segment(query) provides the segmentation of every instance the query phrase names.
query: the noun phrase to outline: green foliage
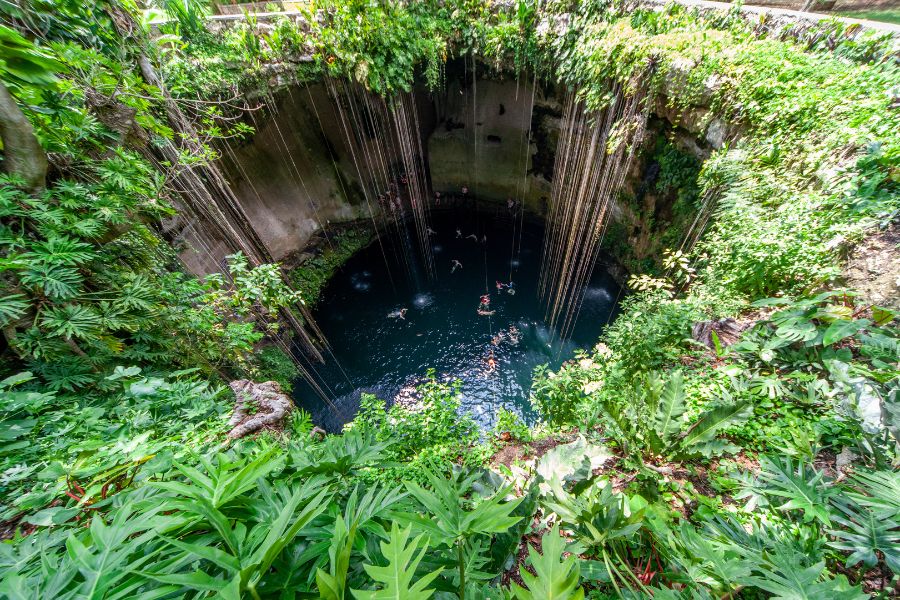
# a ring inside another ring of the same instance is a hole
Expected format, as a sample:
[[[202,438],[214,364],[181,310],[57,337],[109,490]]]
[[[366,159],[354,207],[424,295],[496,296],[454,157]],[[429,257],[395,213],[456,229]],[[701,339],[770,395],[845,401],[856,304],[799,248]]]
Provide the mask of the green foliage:
[[[641,421],[631,420],[633,443],[638,446],[642,440],[648,455],[660,455],[668,458],[683,459],[687,457],[701,455],[708,457],[727,451],[736,452],[736,447],[716,438],[716,434],[733,423],[749,416],[747,402],[728,400],[702,413],[697,420],[688,425],[683,419],[686,411],[682,372],[676,370],[663,388],[658,380],[651,374],[648,380],[645,404],[651,419]]]
[[[381,442],[390,442],[389,457],[409,463],[402,469],[397,469],[395,474],[401,478],[419,477],[418,473],[433,471],[450,472],[460,456],[478,465],[478,454],[473,449],[479,442],[478,427],[470,415],[460,413],[459,382],[445,383],[437,381],[434,371],[430,370],[427,375],[428,379],[417,388],[418,401],[415,406],[394,405],[386,410],[384,402],[370,394],[362,394],[360,412],[348,427],[352,431],[358,431],[373,435]]]
[[[699,166],[666,142],[653,150],[660,169],[656,192],[677,197],[667,241],[673,248],[701,193],[716,192],[711,225],[696,248],[664,257],[667,279],[645,277],[597,346],[554,372],[538,371],[532,400],[555,431],[582,430],[538,460],[489,471],[488,453],[471,418],[461,415],[457,388],[429,376],[417,407],[390,407],[369,396],[346,434],[314,441],[308,415],[296,410],[290,438],[224,439],[225,393],[209,379],[267,371],[286,384],[293,378],[285,355],[251,352],[264,334],[278,330],[276,314],[305,299],[312,304],[332,271],[371,239],[369,231],[350,231],[294,273],[300,294],[284,286],[277,264],[253,268],[239,255],[229,257],[229,275],[199,281],[182,273],[154,224],[172,214],[170,173],[218,156],[209,140],[242,133],[222,106],[190,109],[204,138],[201,152],[161,166],[123,146],[123,135],[104,120],[96,102],[116,102],[147,135],[147,152],[172,135],[158,91],[146,85],[135,62],[133,42],[119,37],[104,7],[38,0],[25,11],[11,4],[0,9],[19,30],[0,28],[3,78],[54,160],[46,191],[29,195],[11,177],[0,180],[0,323],[8,346],[0,388],[0,483],[2,518],[20,531],[0,548],[0,596],[18,598],[224,597],[454,597],[583,597],[582,577],[592,597],[652,594],[657,597],[857,598],[894,584],[898,569],[898,337],[894,313],[834,291],[808,297],[838,277],[838,253],[870,226],[897,216],[899,142],[894,110],[897,67],[884,43],[828,23],[812,31],[803,45],[759,35],[735,15],[703,16],[674,4],[656,12],[607,2],[491,4],[477,0],[403,3],[329,2],[309,5],[308,31],[287,17],[262,28],[252,17],[215,35],[204,32],[197,2],[167,3],[177,20],[163,29],[188,41],[163,37],[146,50],[161,57],[170,89],[190,107],[262,87],[274,73],[301,81],[322,76],[350,77],[379,94],[410,90],[420,72],[430,89],[440,86],[444,61],[455,51],[519,70],[531,69],[571,86],[594,109],[607,100],[610,80],[631,88],[639,70],[680,115],[704,105],[710,116],[739,127],[742,135]],[[715,337],[712,351],[690,339],[694,322],[737,313],[765,294],[779,296],[751,307],[754,324],[733,347]],[[712,481],[719,491],[749,502],[739,506],[697,490],[690,482],[716,467],[704,460],[734,445],[743,447],[742,465],[764,450],[757,474],[733,473],[722,460]],[[549,518],[555,523],[519,570],[526,587],[503,588],[495,582]],[[811,463],[821,446],[857,452],[853,471],[832,478]],[[500,413],[498,427],[523,441],[530,435],[509,413]],[[310,51],[315,64],[296,67]]]
[[[450,580],[455,586],[461,600],[466,597],[468,585],[475,581],[487,581],[497,574],[481,570],[487,565],[486,553],[492,534],[503,534],[520,520],[512,514],[523,499],[517,498],[506,500],[511,488],[500,488],[490,496],[476,500],[470,509],[464,497],[472,489],[476,480],[482,477],[482,473],[476,471],[470,474],[462,472],[448,480],[441,479],[431,474],[426,475],[432,490],[426,489],[413,482],[406,482],[406,488],[430,516],[424,517],[419,514],[405,513],[397,516],[403,521],[410,523],[428,535],[435,545],[443,545],[450,549],[457,559],[447,564],[455,567],[454,577]]]
[[[411,600],[425,600],[431,597],[433,590],[427,589],[428,585],[440,574],[440,570],[432,571],[414,583],[412,581],[418,565],[427,551],[422,542],[423,534],[409,542],[411,526],[402,531],[396,523],[392,523],[389,542],[381,542],[381,552],[388,562],[388,566],[365,565],[365,569],[374,581],[382,585],[382,589],[376,591],[352,590],[354,597],[363,600],[377,600],[393,598],[407,598]]]
[[[497,410],[496,421],[493,429],[495,437],[499,436],[506,433],[513,439],[522,442],[527,442],[532,440],[531,431],[518,414],[502,407]]]
[[[267,345],[254,354],[258,364],[257,371],[257,377],[262,381],[275,380],[286,394],[291,394],[293,387],[293,382],[299,377],[300,373],[293,359],[280,348],[273,345]]]
[[[558,526],[555,526],[541,538],[541,543],[543,554],[539,554],[533,547],[529,547],[529,554],[526,564],[533,569],[533,574],[521,566],[519,572],[528,589],[513,584],[512,588],[515,598],[522,600],[541,600],[545,599],[564,600],[581,600],[584,596],[584,591],[579,585],[579,572],[577,558],[572,554],[565,558],[561,558],[566,545],[560,534]]]

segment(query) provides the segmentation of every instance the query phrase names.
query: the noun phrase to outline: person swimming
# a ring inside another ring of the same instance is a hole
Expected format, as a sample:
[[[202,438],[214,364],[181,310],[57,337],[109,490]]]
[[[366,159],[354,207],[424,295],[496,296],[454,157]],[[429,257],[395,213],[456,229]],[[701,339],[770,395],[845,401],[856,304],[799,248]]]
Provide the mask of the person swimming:
[[[426,233],[428,236],[432,236],[437,235],[437,232],[431,228],[430,227],[426,227]]]
[[[462,233],[460,229],[458,227],[456,230],[456,238],[458,239],[462,238]]]
[[[405,315],[409,309],[406,308],[403,308],[393,311],[386,316],[389,318],[397,318],[401,320],[405,320]]]
[[[495,284],[498,291],[502,291],[508,285],[499,281],[495,281]]]
[[[485,294],[480,297],[480,303],[476,311],[479,316],[489,316],[493,315],[496,311],[490,310],[490,294]]]
[[[486,233],[484,236],[483,234],[482,240],[481,240],[483,244],[486,244],[487,242],[487,238]]]
[[[463,267],[461,262],[455,259],[454,258],[451,262],[451,274],[452,274],[458,269],[462,269],[462,266]]]
[[[490,373],[494,372],[496,369],[496,361],[493,354],[493,351],[490,351],[489,355],[485,361],[487,365],[487,372]]]
[[[510,325],[507,336],[509,341],[513,346],[518,345],[521,335],[519,329],[514,325]]]
[[[508,284],[504,284],[506,288],[509,295],[515,295],[516,292],[514,288],[515,287],[515,283],[511,280]]]
[[[477,237],[474,233],[467,236],[466,235],[466,239],[468,239],[470,238],[477,242],[478,242],[478,238]]]

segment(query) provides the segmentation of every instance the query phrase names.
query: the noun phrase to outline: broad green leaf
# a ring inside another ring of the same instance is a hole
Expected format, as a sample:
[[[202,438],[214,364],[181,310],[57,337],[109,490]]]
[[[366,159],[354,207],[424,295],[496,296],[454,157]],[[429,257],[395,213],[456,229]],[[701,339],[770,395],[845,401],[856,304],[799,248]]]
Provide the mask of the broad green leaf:
[[[745,420],[750,416],[750,403],[746,401],[739,401],[731,404],[722,405],[705,412],[686,432],[681,442],[682,447],[687,449],[698,443],[710,440],[717,432],[731,424]]]
[[[552,529],[542,537],[541,543],[543,554],[538,553],[533,547],[529,547],[528,565],[534,570],[534,575],[523,566],[518,569],[526,588],[521,587],[514,583],[511,588],[516,599],[523,600],[580,600],[584,598],[584,590],[579,586],[580,575],[577,557],[571,554],[565,559],[562,555],[566,548],[566,543],[560,534],[558,525],[554,525]]]
[[[836,320],[826,329],[823,339],[823,345],[829,346],[848,337],[853,335],[870,324],[869,320],[861,319],[852,321],[844,320]]]
[[[678,433],[681,429],[680,417],[685,413],[683,382],[683,376],[680,371],[676,371],[670,377],[660,397],[657,413],[654,417],[654,426],[657,434],[664,441],[668,441]]]
[[[381,567],[370,564],[364,565],[365,570],[375,582],[381,584],[382,588],[378,590],[351,590],[354,596],[361,600],[426,600],[432,596],[433,590],[427,589],[428,585],[439,575],[442,569],[429,572],[413,583],[417,567],[427,550],[427,544],[422,542],[424,533],[409,542],[411,527],[401,530],[396,522],[392,522],[389,541],[380,543],[382,554],[388,562],[387,566]]]

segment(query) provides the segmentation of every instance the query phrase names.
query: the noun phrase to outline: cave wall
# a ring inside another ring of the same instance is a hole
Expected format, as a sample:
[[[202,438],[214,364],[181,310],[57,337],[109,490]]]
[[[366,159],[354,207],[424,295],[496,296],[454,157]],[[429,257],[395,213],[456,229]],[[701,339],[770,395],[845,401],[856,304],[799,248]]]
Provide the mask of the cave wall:
[[[223,148],[220,162],[241,205],[275,260],[282,261],[301,252],[315,234],[332,224],[374,217],[378,223],[391,216],[377,200],[378,191],[389,186],[382,179],[375,183],[368,162],[378,156],[395,167],[400,158],[380,141],[377,129],[344,120],[360,109],[342,92],[333,97],[325,83],[284,86],[252,114],[253,136]],[[545,215],[551,193],[555,152],[561,125],[561,90],[479,68],[480,77],[473,84],[470,72],[459,63],[449,69],[444,90],[435,94],[420,90],[415,95],[420,137],[430,185],[428,200],[433,202],[433,192],[459,196],[464,187],[481,200],[503,202],[508,198],[521,199],[529,212]],[[671,200],[648,189],[649,149],[644,148],[611,209],[611,222],[616,233],[609,242],[627,246],[627,255],[640,259],[659,253],[658,242],[666,226]],[[654,136],[663,129],[680,147],[702,160],[740,132],[715,117],[706,106],[719,81],[707,81],[708,93],[689,109],[674,110],[667,98],[676,96],[689,68],[674,64],[662,94],[658,96],[653,110]],[[197,225],[183,218],[179,225],[171,227],[184,242],[182,256],[192,271],[201,274],[221,270],[228,249],[216,240],[202,240]],[[348,131],[355,141],[347,144]]]
[[[521,199],[529,210],[542,214],[550,194],[550,181],[545,172],[535,170],[535,156],[538,152],[537,142],[543,140],[536,134],[528,141],[529,118],[542,132],[544,139],[549,139],[559,127],[559,103],[552,97],[546,97],[542,89],[535,90],[531,82],[509,79],[497,80],[482,78],[474,81],[464,75],[448,78],[444,91],[435,97],[436,126],[428,141],[429,170],[434,191],[444,194],[460,194],[463,186],[483,200],[505,202],[508,198]]]
[[[342,133],[342,127],[324,85],[283,89],[264,109],[253,114],[256,132],[248,142],[239,145],[233,144],[224,150],[222,162],[233,189],[248,216],[275,259],[279,260],[304,246],[313,234],[330,223],[368,217],[368,212]]]

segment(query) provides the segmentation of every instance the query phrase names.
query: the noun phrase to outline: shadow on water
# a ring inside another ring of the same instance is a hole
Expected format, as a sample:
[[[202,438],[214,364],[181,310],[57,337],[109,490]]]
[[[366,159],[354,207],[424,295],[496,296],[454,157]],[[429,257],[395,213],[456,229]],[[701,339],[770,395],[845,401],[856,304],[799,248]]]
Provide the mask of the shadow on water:
[[[433,367],[440,379],[461,381],[462,405],[484,429],[493,426],[497,409],[501,406],[518,414],[531,424],[536,418],[528,399],[534,367],[549,363],[553,369],[572,356],[575,348],[593,346],[603,326],[615,315],[620,288],[602,265],[602,255],[588,288],[578,322],[569,339],[559,340],[543,323],[544,311],[537,297],[544,224],[525,218],[519,245],[518,224],[504,207],[494,212],[433,210],[430,225],[437,232],[431,239],[436,269],[436,280],[430,283],[415,257],[404,257],[405,242],[389,232],[383,239],[387,263],[377,243],[357,254],[338,271],[325,288],[314,315],[332,347],[334,357],[315,368],[336,408],[328,408],[303,379],[295,383],[295,398],[300,406],[312,413],[315,423],[335,432],[355,415],[363,391],[389,401],[411,392]],[[478,316],[479,298],[489,292],[491,316]],[[513,283],[514,295],[496,288],[496,282]],[[405,319],[387,316],[406,308]],[[497,366],[490,372],[487,360],[493,354]],[[463,265],[451,273],[453,260]]]

